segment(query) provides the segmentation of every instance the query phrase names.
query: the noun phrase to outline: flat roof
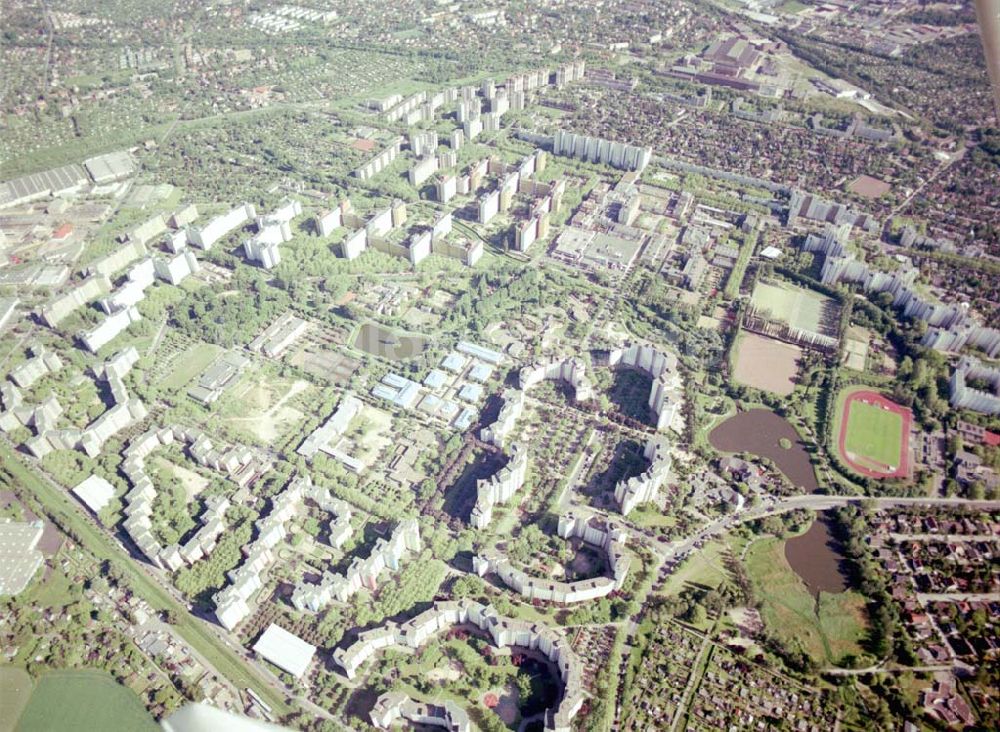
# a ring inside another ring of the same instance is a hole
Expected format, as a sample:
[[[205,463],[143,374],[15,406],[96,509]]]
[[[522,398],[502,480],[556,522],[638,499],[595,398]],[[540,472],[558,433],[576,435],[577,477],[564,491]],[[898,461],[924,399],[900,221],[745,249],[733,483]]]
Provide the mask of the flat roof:
[[[317,648],[273,623],[265,631],[254,646],[253,650],[272,663],[298,678],[303,676],[312,660]]]
[[[135,171],[135,164],[127,151],[117,151],[92,157],[84,161],[84,166],[96,183],[105,183],[132,175]]]
[[[483,387],[478,384],[465,383],[458,393],[459,398],[473,402],[477,401],[483,396]]]
[[[0,184],[0,207],[4,207],[25,199],[50,193],[57,193],[85,185],[88,181],[88,176],[83,167],[77,164],[71,164],[19,177]]]
[[[482,363],[477,363],[469,371],[468,377],[476,381],[484,382],[488,380],[492,373],[492,369],[489,365]]]
[[[423,381],[424,385],[433,388],[438,388],[444,385],[448,377],[445,373],[437,369],[432,369]]]
[[[96,475],[91,475],[71,490],[93,513],[98,514],[114,496],[115,489],[106,479]]]
[[[457,353],[452,352],[443,359],[441,363],[442,367],[454,372],[458,372],[463,369],[467,361],[465,357]]]
[[[499,352],[492,349],[487,348],[465,341],[461,341],[457,346],[458,351],[495,365],[500,363],[503,359],[503,355]]]
[[[36,547],[42,535],[44,524],[40,521],[28,522],[0,521],[0,595],[17,595],[25,588],[43,562],[43,555]]]

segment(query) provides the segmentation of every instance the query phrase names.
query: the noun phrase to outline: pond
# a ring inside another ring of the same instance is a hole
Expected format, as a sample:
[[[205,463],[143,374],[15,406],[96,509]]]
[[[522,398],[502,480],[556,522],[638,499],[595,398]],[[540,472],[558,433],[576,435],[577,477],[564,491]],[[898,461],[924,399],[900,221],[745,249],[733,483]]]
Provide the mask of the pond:
[[[820,514],[805,533],[788,540],[785,544],[785,557],[791,567],[807,586],[811,594],[818,596],[820,592],[839,593],[845,591],[849,586],[844,565],[846,561],[839,543],[831,532],[831,526],[829,517]]]
[[[807,449],[807,443],[803,442],[794,428],[788,421],[771,410],[759,408],[738,413],[727,419],[710,432],[708,439],[712,447],[722,452],[732,453],[745,452],[770,459],[781,472],[794,484],[810,492],[817,492],[819,485]],[[781,442],[784,438],[789,447],[783,447]]]
[[[399,361],[414,357],[422,353],[427,344],[427,340],[424,336],[402,334],[375,323],[367,323],[361,326],[353,343],[354,347],[373,355],[395,361]]]

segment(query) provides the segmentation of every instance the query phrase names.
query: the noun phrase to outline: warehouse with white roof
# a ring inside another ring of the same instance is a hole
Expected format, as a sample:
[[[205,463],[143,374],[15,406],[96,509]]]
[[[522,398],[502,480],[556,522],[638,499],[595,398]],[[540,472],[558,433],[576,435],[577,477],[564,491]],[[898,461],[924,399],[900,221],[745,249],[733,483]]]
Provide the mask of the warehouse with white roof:
[[[115,488],[105,479],[96,475],[91,475],[72,489],[72,493],[95,514],[99,514],[102,509],[108,504],[115,494]]]
[[[316,651],[316,647],[299,638],[293,634],[272,623],[253,647],[254,651],[270,662],[299,679],[304,675],[313,658]]]

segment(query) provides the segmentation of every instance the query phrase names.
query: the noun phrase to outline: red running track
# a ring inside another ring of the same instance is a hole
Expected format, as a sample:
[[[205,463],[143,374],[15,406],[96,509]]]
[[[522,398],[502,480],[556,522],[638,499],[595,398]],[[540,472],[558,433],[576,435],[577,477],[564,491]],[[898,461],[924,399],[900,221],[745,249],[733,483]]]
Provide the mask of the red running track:
[[[910,472],[909,445],[910,433],[912,425],[912,413],[910,409],[900,406],[874,391],[862,390],[850,394],[845,401],[841,418],[841,426],[838,438],[838,447],[841,459],[857,472],[870,478],[908,478]],[[850,408],[855,401],[860,401],[885,408],[900,415],[903,421],[901,443],[901,453],[898,466],[894,471],[886,470],[882,471],[874,470],[858,463],[848,457],[846,447],[846,438]]]

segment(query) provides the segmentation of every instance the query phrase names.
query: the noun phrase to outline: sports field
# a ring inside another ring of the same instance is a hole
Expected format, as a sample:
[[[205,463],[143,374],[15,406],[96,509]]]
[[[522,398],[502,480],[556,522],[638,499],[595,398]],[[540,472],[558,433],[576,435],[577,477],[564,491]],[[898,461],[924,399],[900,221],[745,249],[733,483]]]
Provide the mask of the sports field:
[[[887,410],[879,406],[855,400],[851,405],[848,416],[845,449],[850,453],[881,465],[893,466],[897,464],[901,448],[903,418],[899,413]]]
[[[755,286],[751,301],[755,309],[760,313],[766,311],[770,313],[770,318],[787,324],[793,328],[825,336],[836,336],[838,327],[837,305],[833,300],[819,293],[784,282],[767,282],[761,281]]]
[[[37,732],[57,730],[76,730],[80,732],[140,732],[144,730],[155,732],[160,729],[136,695],[129,689],[119,684],[107,674],[95,671],[55,671],[42,676],[19,720],[17,727],[18,732]]]
[[[912,417],[910,411],[894,403],[877,393],[866,389],[846,389],[838,398],[838,423],[834,433],[837,437],[840,456],[848,465],[861,474],[874,478],[897,477],[907,477],[909,473],[909,434]]]
[[[794,390],[799,361],[802,356],[802,349],[794,345],[744,330],[738,336],[733,367],[733,377],[736,382],[784,396],[791,394]]]

